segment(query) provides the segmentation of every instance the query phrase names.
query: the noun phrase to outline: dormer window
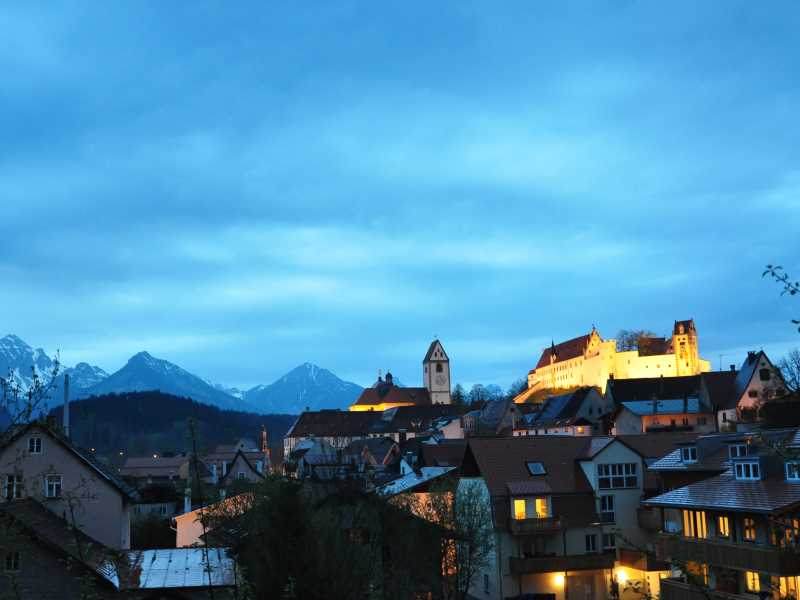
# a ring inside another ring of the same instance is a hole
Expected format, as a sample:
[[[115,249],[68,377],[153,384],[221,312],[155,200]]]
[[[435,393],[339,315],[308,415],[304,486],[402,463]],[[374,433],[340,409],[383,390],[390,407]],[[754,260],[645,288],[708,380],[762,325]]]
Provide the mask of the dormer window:
[[[787,481],[800,481],[800,461],[788,461],[785,463],[786,477]]]
[[[735,476],[737,480],[760,480],[760,466],[758,462],[752,461],[754,462],[740,462],[736,463],[734,468],[735,472]]]
[[[42,441],[41,437],[33,437],[29,438],[29,446],[28,450],[30,454],[41,454],[42,450]]]
[[[532,519],[540,519],[547,518],[551,516],[548,499],[547,497],[530,498],[515,498],[513,501],[513,512],[515,520]]]
[[[731,444],[728,449],[729,457],[732,458],[743,457],[748,455],[748,444]]]
[[[526,462],[526,466],[530,474],[535,476],[538,475],[546,475],[546,470],[542,462],[530,461]]]
[[[681,449],[681,458],[683,463],[697,463],[697,448],[693,446],[691,447],[685,447]]]

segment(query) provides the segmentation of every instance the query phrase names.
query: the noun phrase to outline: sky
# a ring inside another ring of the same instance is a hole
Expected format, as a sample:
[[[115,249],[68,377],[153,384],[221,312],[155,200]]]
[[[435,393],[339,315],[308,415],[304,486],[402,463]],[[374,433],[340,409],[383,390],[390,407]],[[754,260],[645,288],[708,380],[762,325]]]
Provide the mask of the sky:
[[[141,349],[222,384],[244,387],[270,382],[301,362],[313,362],[365,386],[388,368],[407,385],[421,385],[421,359],[434,335],[443,340],[456,382],[509,384],[533,367],[544,346],[586,333],[594,324],[605,338],[624,328],[645,328],[667,335],[675,319],[696,319],[702,354],[716,366],[741,362],[747,350],[763,348],[775,357],[800,344],[792,318],[800,316],[800,302],[760,276],[767,262],[800,274],[800,75],[800,6],[795,2],[430,2],[363,2],[8,3],[0,12],[0,335],[11,332],[51,353],[58,348],[65,364],[86,361],[113,372]]]

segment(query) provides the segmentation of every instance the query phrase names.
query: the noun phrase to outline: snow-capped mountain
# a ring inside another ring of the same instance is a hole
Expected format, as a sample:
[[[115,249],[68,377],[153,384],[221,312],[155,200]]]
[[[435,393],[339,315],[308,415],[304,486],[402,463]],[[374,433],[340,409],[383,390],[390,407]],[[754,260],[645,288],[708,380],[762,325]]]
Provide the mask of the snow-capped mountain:
[[[40,378],[45,376],[54,368],[53,360],[40,348],[34,349],[16,335],[10,334],[0,338],[0,377],[9,378],[15,383],[22,387],[23,391],[28,389],[32,383],[34,370]]]
[[[235,410],[253,410],[247,403],[216,388],[199,377],[168,361],[154,357],[143,350],[130,358],[125,366],[83,392],[83,396],[136,391],[158,390],[175,395],[189,397],[196,401],[217,406],[221,408]]]
[[[315,411],[324,408],[345,408],[355,401],[363,390],[361,386],[340,379],[330,371],[310,363],[304,363],[269,385],[259,385],[244,392],[244,400],[259,412],[266,413],[280,413],[299,414],[308,408]]]

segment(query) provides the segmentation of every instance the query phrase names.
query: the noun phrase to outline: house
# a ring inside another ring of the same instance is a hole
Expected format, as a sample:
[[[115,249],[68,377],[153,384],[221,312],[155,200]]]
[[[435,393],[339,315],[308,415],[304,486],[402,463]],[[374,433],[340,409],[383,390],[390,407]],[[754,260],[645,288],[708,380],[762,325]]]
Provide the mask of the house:
[[[253,496],[249,492],[228,497],[216,503],[175,516],[172,520],[175,526],[176,536],[176,547],[180,548],[200,546],[205,545],[205,536],[214,529],[216,523],[220,518],[233,517],[243,514],[252,504]]]
[[[661,600],[682,600],[776,596],[782,598],[797,597],[800,580],[800,555],[797,551],[800,531],[800,429],[788,428],[780,430],[766,430],[748,438],[721,436],[706,448],[688,445],[681,448],[681,459],[686,467],[713,460],[723,472],[645,500],[643,504],[658,509],[661,514],[662,532],[659,537],[657,553],[660,559],[671,563],[676,576],[662,580]]]
[[[270,472],[272,466],[271,453],[267,436],[266,428],[262,426],[260,446],[248,438],[242,438],[232,445],[219,445],[212,451],[202,457],[202,462],[206,465],[210,472],[212,482],[217,483],[224,479],[229,481],[228,473],[232,471],[236,473],[235,478],[241,472],[245,473],[245,478],[250,479],[252,473],[245,466],[243,459],[260,475]],[[238,458],[238,464],[234,465]]]
[[[466,436],[511,436],[515,426],[522,416],[522,408],[514,403],[511,398],[499,398],[494,400],[487,401],[480,409],[467,412],[462,419],[463,427]]]
[[[379,373],[378,379],[373,386],[366,388],[350,408],[351,411],[381,411],[391,408],[402,406],[425,406],[433,404],[452,404],[451,383],[449,359],[439,339],[434,339],[430,344],[422,362],[423,387],[402,387],[395,384],[391,373],[387,372],[384,380]]]
[[[305,440],[314,439],[323,439],[334,448],[343,449],[354,440],[369,437],[369,433],[373,424],[382,417],[382,413],[374,411],[356,412],[327,409],[318,411],[307,411],[302,413],[284,436],[284,456],[287,460],[298,444]]]
[[[150,485],[160,485],[188,480],[190,474],[191,464],[190,457],[185,454],[170,456],[164,456],[157,453],[150,456],[138,457],[127,457],[119,470],[119,475],[138,488]]]
[[[539,435],[595,435],[603,433],[602,416],[611,410],[606,407],[606,402],[597,389],[585,386],[564,394],[548,397],[542,405],[537,410],[523,414],[515,423],[513,432],[514,436]]]
[[[553,436],[470,438],[461,469],[462,480],[470,480],[482,487],[492,510],[492,525],[496,534],[493,560],[471,593],[475,597],[498,599],[534,594],[562,600],[573,597],[601,600],[607,598],[612,581],[637,578],[649,594],[658,594],[658,579],[665,575],[665,568],[646,550],[653,534],[639,526],[637,508],[644,493],[646,456],[621,440],[609,437]]]
[[[400,455],[400,448],[393,439],[385,437],[355,440],[342,451],[341,462],[346,465],[351,465],[358,473],[376,469],[381,470],[399,459]]]
[[[297,444],[292,452],[284,461],[284,468],[288,475],[298,479],[313,478],[321,480],[331,480],[339,473],[350,470],[341,463],[339,451],[323,438],[319,439],[309,438]]]
[[[133,522],[142,520],[151,517],[166,519],[173,517],[181,507],[181,500],[177,491],[173,485],[150,485],[139,490],[139,498],[133,505],[131,516]]]
[[[439,433],[442,437],[463,438],[464,434],[460,418],[466,409],[450,404],[433,404],[426,406],[406,406],[396,407],[385,410],[380,413],[380,418],[372,421],[368,431],[369,437],[390,437],[399,444],[403,444],[408,440],[421,435],[426,436],[433,433]]]
[[[691,397],[656,399],[624,402],[617,408],[612,416],[613,423],[612,434],[617,435],[623,435],[653,433],[668,431],[686,431],[709,432],[716,430],[715,416],[712,410],[701,402],[700,397]]]
[[[36,421],[7,431],[0,441],[0,473],[5,500],[32,498],[56,515],[66,518],[85,534],[112,549],[124,549],[130,547],[130,524],[132,504],[139,498],[137,492],[111,469],[95,458],[91,452],[79,448],[53,425]]]
[[[765,403],[786,394],[786,385],[780,370],[774,365],[763,351],[750,351],[736,375],[730,394],[724,403],[717,404],[717,421],[719,430],[735,430],[737,422],[758,420],[759,408]]]
[[[224,489],[236,482],[256,483],[265,479],[265,464],[264,455],[260,452],[251,452],[245,453],[242,449],[237,449],[231,461],[227,464],[224,470],[224,474],[219,481],[218,486]],[[255,464],[248,458],[248,454],[257,457]]]
[[[196,600],[234,598],[236,591],[236,565],[226,549],[215,548],[205,551],[193,549],[129,550],[112,549],[91,538],[31,498],[0,503],[0,527],[3,533],[2,556],[3,569],[0,573],[0,596],[44,600],[76,600],[89,597],[101,600],[122,599],[134,600],[169,597],[178,600]]]

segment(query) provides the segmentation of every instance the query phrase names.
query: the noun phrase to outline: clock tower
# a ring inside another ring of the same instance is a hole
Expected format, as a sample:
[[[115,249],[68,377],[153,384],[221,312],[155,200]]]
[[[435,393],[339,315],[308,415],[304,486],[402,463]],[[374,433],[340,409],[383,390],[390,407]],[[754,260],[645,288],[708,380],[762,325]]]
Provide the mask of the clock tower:
[[[432,404],[451,404],[451,383],[449,359],[442,345],[438,339],[434,339],[431,343],[427,352],[423,360],[423,382],[430,395]]]

